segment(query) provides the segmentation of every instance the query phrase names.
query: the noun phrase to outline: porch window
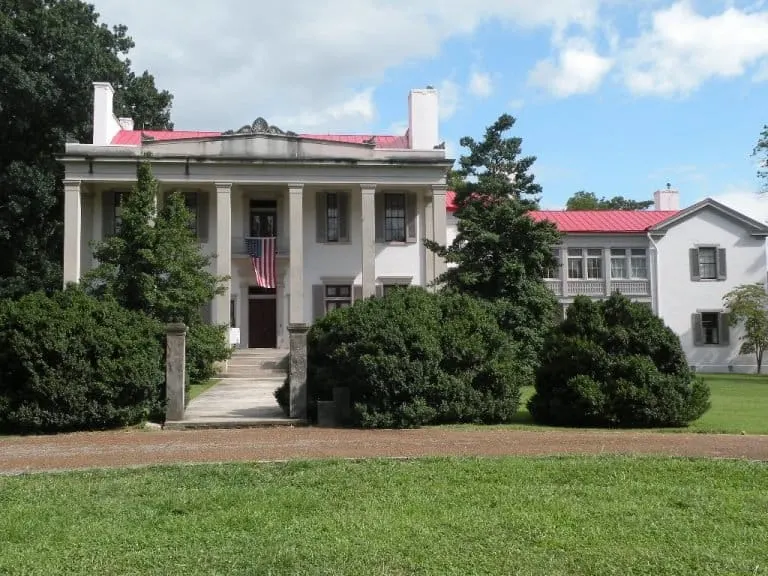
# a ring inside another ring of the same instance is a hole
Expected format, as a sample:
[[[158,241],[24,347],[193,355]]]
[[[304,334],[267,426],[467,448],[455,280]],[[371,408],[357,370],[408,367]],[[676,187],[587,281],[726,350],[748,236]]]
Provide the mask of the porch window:
[[[544,269],[544,279],[560,279],[560,272],[562,264],[560,258],[560,249],[555,250],[553,255],[556,262],[555,266],[549,266]]]
[[[611,278],[616,279],[628,279],[628,272],[626,254],[626,249],[611,249]]]
[[[587,249],[587,279],[603,279],[603,262],[602,249]]]
[[[352,300],[351,285],[326,285],[324,293],[325,309],[326,313],[338,308],[343,308],[351,306]]]
[[[616,249],[611,249],[611,279],[647,279],[648,273],[646,249],[637,248],[627,249],[622,248]]]
[[[569,248],[567,253],[568,257],[568,279],[584,279],[584,271],[583,250],[579,248]]]
[[[385,212],[384,217],[384,233],[386,242],[406,242],[406,219],[405,194],[399,193],[386,193],[384,196]]]
[[[630,259],[631,277],[638,279],[648,279],[648,274],[647,255],[645,249],[631,249],[630,254]]]

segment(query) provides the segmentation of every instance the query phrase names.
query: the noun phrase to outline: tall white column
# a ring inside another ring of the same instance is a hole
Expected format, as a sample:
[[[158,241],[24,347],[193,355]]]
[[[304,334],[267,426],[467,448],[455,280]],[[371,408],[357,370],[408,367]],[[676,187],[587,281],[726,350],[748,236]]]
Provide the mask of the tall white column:
[[[376,188],[375,184],[361,184],[362,208],[362,236],[361,241],[362,277],[362,297],[365,298],[375,295],[375,223],[376,219],[375,208],[375,192]]]
[[[425,193],[424,200],[423,218],[424,226],[424,237],[429,240],[434,240],[433,200],[431,190]],[[424,248],[425,254],[425,286],[429,288],[435,277],[434,269],[435,255],[431,250]]]
[[[303,183],[292,183],[288,185],[289,191],[289,264],[290,268],[289,279],[290,285],[289,324],[301,324],[305,323],[304,312],[304,289],[303,266]]]
[[[447,226],[446,203],[446,197],[447,185],[432,185],[432,192],[433,229],[434,241],[444,247],[447,243]],[[435,255],[434,260],[434,277],[438,278],[448,269],[444,258]]]
[[[216,296],[212,308],[213,324],[225,324],[229,327],[230,314],[231,280],[231,182],[219,182],[215,184],[216,190],[216,272],[217,276],[227,277],[226,288],[222,294]]]
[[[68,282],[78,283],[81,275],[81,251],[82,215],[81,181],[77,180],[64,180],[64,242],[63,265],[63,281],[65,287]]]

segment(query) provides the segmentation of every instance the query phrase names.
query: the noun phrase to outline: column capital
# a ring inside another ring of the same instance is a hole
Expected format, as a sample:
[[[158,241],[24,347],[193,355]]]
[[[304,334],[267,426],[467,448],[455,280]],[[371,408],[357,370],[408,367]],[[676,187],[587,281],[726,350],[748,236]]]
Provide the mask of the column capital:
[[[305,184],[300,182],[298,183],[293,182],[295,183],[288,183],[288,188],[290,193],[291,192],[298,193],[303,192],[304,185]]]
[[[367,194],[365,193],[371,194],[375,193],[377,186],[377,184],[373,183],[362,183],[359,185],[362,193]]]
[[[435,195],[446,194],[448,187],[446,184],[433,184],[431,187],[433,195]]]
[[[215,182],[215,185],[217,192],[231,192],[232,182]]]
[[[65,189],[75,189],[75,188],[79,190],[81,187],[82,181],[80,180],[70,179],[66,179],[62,181]]]

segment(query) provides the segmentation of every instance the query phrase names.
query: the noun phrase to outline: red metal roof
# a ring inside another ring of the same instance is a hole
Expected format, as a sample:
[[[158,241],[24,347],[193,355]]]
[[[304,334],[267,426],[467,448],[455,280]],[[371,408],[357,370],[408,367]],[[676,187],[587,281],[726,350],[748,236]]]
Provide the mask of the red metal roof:
[[[548,210],[531,212],[531,217],[537,221],[549,220],[555,224],[559,231],[566,233],[642,233],[678,213],[677,211],[582,211]],[[456,210],[455,197],[455,192],[449,190],[446,195],[446,206],[448,211],[452,212]]]
[[[406,135],[401,136],[385,135],[346,135],[324,134],[300,134],[300,137],[329,141],[358,144],[362,144],[374,137],[377,148],[398,149],[408,149],[408,139]],[[162,131],[144,130],[144,134],[158,140],[171,140],[212,137],[220,136],[221,132],[191,131]],[[110,142],[115,145],[129,145],[136,146],[140,145],[142,130],[120,130]]]

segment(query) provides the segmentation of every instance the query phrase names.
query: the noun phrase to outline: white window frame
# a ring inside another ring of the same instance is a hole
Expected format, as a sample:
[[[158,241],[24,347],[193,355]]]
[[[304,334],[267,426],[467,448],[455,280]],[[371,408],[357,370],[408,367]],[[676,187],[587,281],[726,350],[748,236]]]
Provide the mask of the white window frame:
[[[585,258],[585,250],[581,248],[567,248],[567,276],[568,280],[582,280],[586,279]],[[578,268],[579,276],[572,275],[571,263],[578,263]]]
[[[705,280],[710,281],[719,279],[718,274],[718,248],[715,246],[697,246],[698,254],[699,276],[699,280]],[[702,260],[702,254],[705,252],[711,252],[713,256],[712,262],[707,262],[706,266],[713,266],[714,274],[710,276],[705,276],[703,273],[703,266],[705,265]]]
[[[549,280],[559,280],[561,276],[562,263],[561,260],[561,253],[560,249],[556,249],[553,255],[555,259],[556,263],[553,267],[549,266],[545,267],[543,274],[543,278]]]
[[[337,308],[347,307],[352,305],[353,301],[353,288],[352,284],[342,283],[327,283],[323,285],[323,295],[324,309],[326,314]],[[348,291],[347,295],[329,294],[331,291],[335,291],[341,289],[345,289]]]
[[[646,248],[611,248],[610,251],[610,278],[613,280],[648,280],[648,254]],[[639,260],[642,260],[644,264],[645,275],[641,276],[634,274],[635,268],[634,263]],[[622,260],[624,276],[614,276],[614,262]]]
[[[604,280],[606,272],[603,265],[604,257],[602,248],[568,248],[567,253],[568,266],[567,275],[568,280],[588,280],[595,281]],[[572,276],[571,262],[579,262],[581,276]],[[595,275],[595,266],[597,270],[597,275]]]
[[[388,243],[392,242],[397,243],[403,243],[407,241],[408,237],[408,201],[406,193],[402,192],[385,192],[383,200],[384,207],[383,222],[384,241]],[[402,204],[402,216],[388,216],[388,201],[397,197]],[[398,220],[402,219],[402,238],[393,236],[392,230],[387,228],[387,220]]]

